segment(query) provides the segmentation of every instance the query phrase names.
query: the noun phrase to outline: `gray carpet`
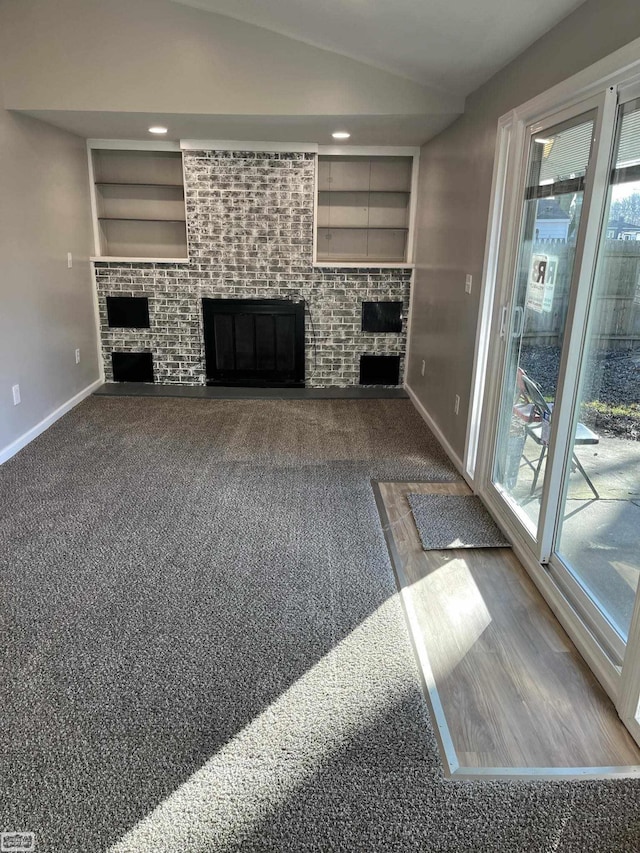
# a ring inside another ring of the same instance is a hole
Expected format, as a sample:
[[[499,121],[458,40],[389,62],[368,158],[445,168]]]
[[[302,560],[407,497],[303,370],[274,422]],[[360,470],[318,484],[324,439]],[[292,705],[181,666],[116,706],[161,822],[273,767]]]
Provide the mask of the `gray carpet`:
[[[421,541],[423,550],[433,550],[463,548],[508,547],[511,545],[497,526],[479,498],[474,495],[454,495],[409,493],[408,500]]]
[[[0,813],[3,828],[36,831],[39,852],[114,851],[121,853],[217,853],[221,851],[407,851],[637,851],[638,781],[554,783],[456,782],[444,780],[370,485],[370,478],[405,480],[453,478],[455,474],[408,401],[236,402],[102,397],[87,400],[0,469],[1,680]]]

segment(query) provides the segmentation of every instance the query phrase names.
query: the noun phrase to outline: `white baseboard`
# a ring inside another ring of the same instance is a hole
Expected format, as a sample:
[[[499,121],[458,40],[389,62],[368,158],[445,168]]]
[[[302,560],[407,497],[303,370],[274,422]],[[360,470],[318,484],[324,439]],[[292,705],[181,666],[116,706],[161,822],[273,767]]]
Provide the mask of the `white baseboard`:
[[[92,383],[51,413],[44,419],[13,442],[0,450],[0,465],[12,457],[37,437],[49,428],[55,422],[89,396],[104,382],[101,378]]]
[[[420,401],[411,387],[405,383],[404,388],[408,394],[414,406],[445,451],[448,456],[458,471],[464,478],[471,488],[474,488],[474,482],[465,471],[463,462],[460,458],[431,416]]]

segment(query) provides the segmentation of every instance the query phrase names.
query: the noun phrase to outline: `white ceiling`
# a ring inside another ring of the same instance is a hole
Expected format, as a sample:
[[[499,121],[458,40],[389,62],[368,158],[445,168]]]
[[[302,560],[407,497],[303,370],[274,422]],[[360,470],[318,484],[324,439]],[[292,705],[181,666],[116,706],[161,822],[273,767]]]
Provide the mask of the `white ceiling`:
[[[232,17],[362,61],[422,83],[440,87],[449,92],[465,95],[472,91],[581,4],[585,0],[173,0],[176,2]]]
[[[345,116],[243,116],[105,112],[49,110],[26,110],[27,114],[86,138],[149,140],[148,127],[154,124],[165,125],[170,132],[161,139],[173,141],[185,139],[264,141],[270,142],[336,144],[330,135],[334,130],[347,126],[352,135],[350,142],[359,145],[380,145],[419,146],[445,128],[457,117],[456,113],[427,114],[418,116],[352,116],[345,120]]]

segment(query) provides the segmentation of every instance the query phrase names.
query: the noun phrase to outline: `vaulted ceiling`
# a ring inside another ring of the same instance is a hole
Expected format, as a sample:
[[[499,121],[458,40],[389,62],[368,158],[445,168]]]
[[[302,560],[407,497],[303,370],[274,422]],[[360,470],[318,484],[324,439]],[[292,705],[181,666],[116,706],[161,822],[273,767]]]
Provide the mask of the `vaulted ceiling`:
[[[581,4],[585,0],[265,0],[173,0],[184,4],[223,14],[359,60],[428,85],[435,85],[455,94],[468,94]]]
[[[26,112],[83,136],[146,139],[151,123],[169,127],[167,139],[196,138],[330,144],[332,130],[349,129],[352,145],[419,145],[438,133],[464,111],[464,97],[580,4],[580,0],[19,0],[0,0],[0,73],[5,107]]]

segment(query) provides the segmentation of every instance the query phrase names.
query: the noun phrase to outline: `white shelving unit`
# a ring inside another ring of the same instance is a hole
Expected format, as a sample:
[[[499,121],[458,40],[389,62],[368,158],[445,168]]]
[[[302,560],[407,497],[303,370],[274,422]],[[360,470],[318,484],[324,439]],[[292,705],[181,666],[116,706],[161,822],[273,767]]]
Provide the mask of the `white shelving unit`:
[[[316,236],[315,262],[322,265],[346,264],[359,266],[396,265],[409,265],[411,261],[414,191],[417,172],[415,154],[320,153],[318,157],[317,181]]]
[[[89,146],[90,169],[92,180],[94,221],[96,244],[96,260],[131,260],[186,261],[188,257],[182,157],[181,150],[106,148]]]

